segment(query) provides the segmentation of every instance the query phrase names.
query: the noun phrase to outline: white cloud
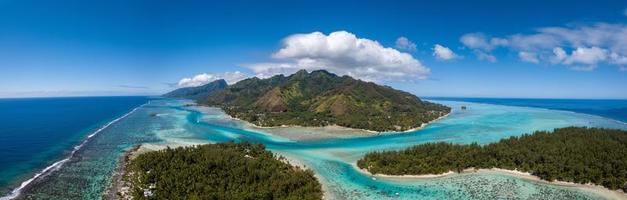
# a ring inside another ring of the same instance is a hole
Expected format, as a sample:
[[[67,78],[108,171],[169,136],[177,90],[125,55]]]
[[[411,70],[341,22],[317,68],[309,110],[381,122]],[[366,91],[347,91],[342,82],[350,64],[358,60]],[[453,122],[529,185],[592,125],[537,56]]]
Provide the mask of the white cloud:
[[[606,50],[597,47],[593,47],[591,48],[578,48],[572,52],[570,56],[564,60],[565,65],[566,64],[583,64],[592,65],[596,64],[601,61],[603,61],[608,57],[607,52]]]
[[[444,60],[450,60],[458,58],[459,56],[455,54],[452,50],[439,44],[435,44],[433,50],[433,54],[437,59]]]
[[[492,38],[488,39],[484,34],[480,33],[470,33],[463,35],[460,39],[460,41],[466,46],[472,49],[478,49],[487,52],[497,47],[507,45],[508,41],[506,39],[500,38]]]
[[[460,39],[460,41],[466,46],[473,49],[491,50],[492,48],[486,40],[485,36],[483,34],[477,33],[470,33],[463,35]]]
[[[560,63],[568,57],[568,55],[565,50],[559,47],[555,47],[553,50],[553,52],[554,56],[550,59],[551,63],[557,64]]]
[[[415,51],[416,49],[416,44],[409,40],[408,38],[404,37],[399,37],[396,41],[395,45],[397,49],[405,50],[410,51]]]
[[[611,53],[609,57],[610,57],[610,62],[614,64],[621,65],[627,65],[627,56],[616,54],[618,53]]]
[[[527,62],[538,63],[546,61],[555,64],[566,65],[574,69],[582,69],[591,70],[595,69],[598,64],[622,65],[627,59],[627,24],[617,24],[597,23],[589,25],[571,25],[563,27],[546,27],[537,29],[534,33],[528,34],[516,34],[508,36],[504,38],[491,38],[479,33],[471,33],[463,35],[460,40],[463,44],[474,51],[480,59],[485,59],[492,56],[491,51],[499,47],[505,47],[513,51],[517,51],[520,59]],[[569,56],[565,48],[573,52]]]
[[[539,60],[536,54],[531,52],[528,52],[522,51],[518,53],[519,58],[523,61],[533,63],[539,63]]]
[[[289,74],[301,69],[313,70],[320,69],[324,69],[340,75],[347,75],[364,80],[373,81],[425,79],[431,71],[418,60],[408,53],[404,53],[392,48],[385,47],[373,40],[362,38],[357,38],[354,34],[344,31],[338,31],[326,35],[320,32],[316,32],[303,34],[296,34],[289,36],[283,40],[281,49],[274,53],[272,56],[278,62],[273,62],[246,64],[244,66],[249,68],[261,77],[266,77],[278,74]]]
[[[234,71],[236,72],[213,73],[206,73],[195,75],[194,77],[190,78],[184,78],[179,81],[178,84],[179,87],[192,87],[204,85],[208,83],[212,82],[216,80],[223,79],[229,84],[232,84],[244,79],[248,77],[247,75],[238,71]]]
[[[598,63],[605,61],[610,57],[612,57],[612,55],[609,55],[607,50],[596,47],[586,48],[577,48],[569,55],[561,48],[558,47],[553,49],[554,56],[550,61],[555,64],[562,64],[569,65],[573,69],[581,71],[590,71],[596,69]],[[618,56],[617,54],[613,54],[613,55]]]
[[[475,53],[477,57],[479,60],[483,60],[494,63],[494,62],[498,61],[497,60],[495,56],[484,52],[479,50],[475,50]]]
[[[484,34],[480,33],[469,33],[463,35],[460,40],[465,46],[473,50],[473,51],[479,60],[485,60],[491,62],[495,62],[497,61],[496,57],[489,53],[494,49],[501,46],[505,46],[508,44],[508,40],[501,38],[496,38],[496,37],[488,39]]]

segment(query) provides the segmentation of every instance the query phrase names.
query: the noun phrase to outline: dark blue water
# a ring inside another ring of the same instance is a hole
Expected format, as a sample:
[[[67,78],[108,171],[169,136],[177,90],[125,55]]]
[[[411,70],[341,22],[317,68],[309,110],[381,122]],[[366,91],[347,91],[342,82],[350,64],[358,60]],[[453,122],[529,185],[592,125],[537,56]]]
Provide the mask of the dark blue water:
[[[121,116],[138,106],[148,101],[148,97],[69,97],[65,98],[36,98],[0,99],[0,187],[4,191],[25,179],[32,177],[33,173],[37,172],[54,162],[61,159],[72,150],[72,147],[80,143],[85,137],[105,124]]]
[[[559,110],[563,110],[601,116],[624,122],[627,122],[627,100],[622,100],[614,99],[610,100],[600,99],[532,99],[510,98],[474,98],[452,97],[427,97],[424,99],[459,101],[481,103],[495,104],[499,105],[516,106],[534,107]]]

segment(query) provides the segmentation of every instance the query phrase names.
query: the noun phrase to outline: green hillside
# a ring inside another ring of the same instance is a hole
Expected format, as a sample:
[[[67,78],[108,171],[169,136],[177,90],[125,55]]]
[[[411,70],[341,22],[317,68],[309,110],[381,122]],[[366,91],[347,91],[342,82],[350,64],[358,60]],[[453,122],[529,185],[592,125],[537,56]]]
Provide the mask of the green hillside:
[[[201,86],[193,87],[188,87],[180,88],[170,92],[163,95],[164,97],[189,99],[198,100],[205,99],[209,96],[217,92],[224,90],[228,86],[225,80],[220,79],[206,84]]]
[[[374,83],[354,79],[348,76],[338,76],[323,70],[309,72],[302,70],[290,76],[278,75],[267,79],[251,78],[239,82],[209,96],[199,102],[203,104],[220,107],[232,116],[262,126],[300,125],[305,126],[317,126],[334,125],[378,131],[403,131],[414,128],[444,115],[450,112],[450,108],[438,104],[422,101],[417,97],[409,93],[397,90],[387,86],[381,86]]]

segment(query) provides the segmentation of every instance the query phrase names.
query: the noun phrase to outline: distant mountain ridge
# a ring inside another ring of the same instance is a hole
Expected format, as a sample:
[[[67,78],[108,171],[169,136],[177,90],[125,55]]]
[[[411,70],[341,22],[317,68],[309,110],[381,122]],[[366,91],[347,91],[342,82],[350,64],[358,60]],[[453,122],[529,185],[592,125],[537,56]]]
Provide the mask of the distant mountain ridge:
[[[205,105],[221,107],[225,112],[232,116],[252,123],[259,126],[280,126],[284,125],[317,126],[335,125],[377,131],[403,131],[415,128],[447,114],[451,111],[449,107],[438,104],[422,101],[417,97],[409,93],[373,83],[354,79],[348,76],[338,76],[323,70],[314,71],[310,73],[305,70],[301,70],[289,76],[278,75],[265,79],[254,77],[243,80],[222,90],[215,90],[205,98],[198,98],[198,102]]]
[[[228,87],[227,81],[221,79],[206,84],[201,86],[180,88],[170,92],[161,96],[173,98],[181,98],[197,100],[202,100],[217,92],[222,91]]]

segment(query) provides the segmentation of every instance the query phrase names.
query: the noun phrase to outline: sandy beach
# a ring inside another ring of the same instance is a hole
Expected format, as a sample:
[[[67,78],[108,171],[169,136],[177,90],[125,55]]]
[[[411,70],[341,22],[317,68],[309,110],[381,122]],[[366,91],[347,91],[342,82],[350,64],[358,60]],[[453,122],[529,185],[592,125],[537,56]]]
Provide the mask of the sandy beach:
[[[411,175],[400,175],[372,174],[368,171],[360,168],[354,163],[351,165],[357,170],[363,174],[373,177],[373,179],[381,179],[397,181],[409,181],[413,179],[424,179],[441,178],[454,175],[473,173],[488,173],[512,176],[522,179],[556,185],[576,188],[589,191],[599,195],[607,199],[627,199],[627,193],[621,190],[611,190],[602,186],[593,184],[584,184],[561,181],[550,181],[544,180],[537,176],[532,175],[531,173],[515,170],[501,169],[499,168],[483,169],[468,168],[459,173],[452,171],[440,174]]]
[[[163,145],[145,144],[140,144],[142,145],[137,145],[130,149],[124,152],[124,153],[119,159],[118,165],[115,170],[113,176],[113,180],[109,188],[103,198],[111,200],[118,199],[131,199],[127,195],[130,187],[127,184],[123,179],[125,171],[126,163],[141,154],[166,148],[167,146]]]

